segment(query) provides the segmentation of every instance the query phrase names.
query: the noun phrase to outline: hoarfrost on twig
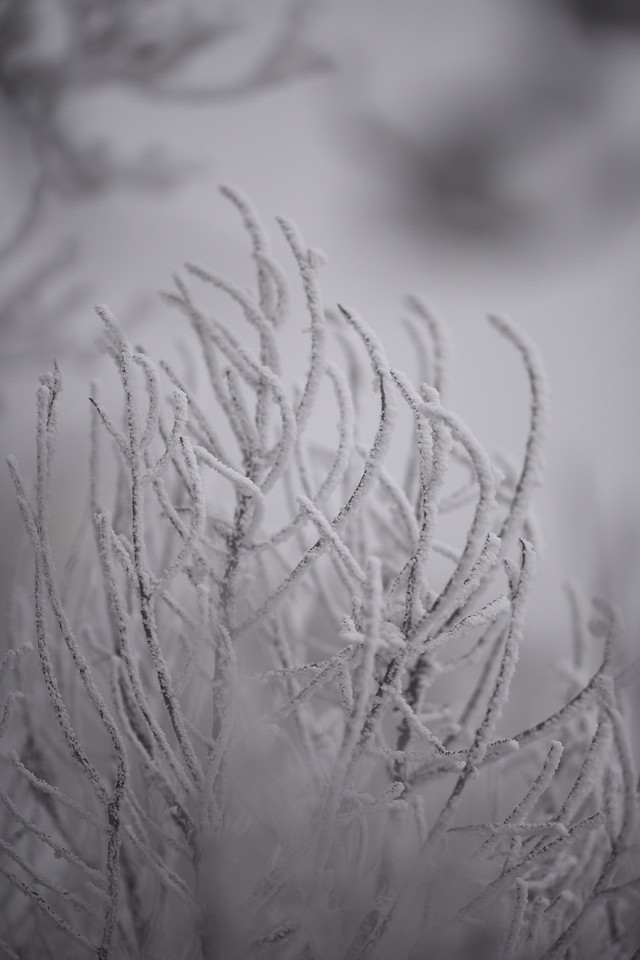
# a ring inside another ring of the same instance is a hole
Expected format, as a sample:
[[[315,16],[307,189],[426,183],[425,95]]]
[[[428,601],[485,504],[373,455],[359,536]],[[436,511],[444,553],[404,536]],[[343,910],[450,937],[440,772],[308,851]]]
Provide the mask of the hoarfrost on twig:
[[[620,625],[615,611],[600,603],[590,624],[574,590],[571,613],[574,647],[567,702],[523,731],[501,730],[525,628],[536,551],[531,499],[541,474],[547,392],[536,352],[511,322],[491,321],[521,354],[530,380],[531,412],[523,466],[500,471],[460,416],[443,404],[449,352],[444,329],[415,297],[408,302],[421,385],[390,366],[376,332],[353,310],[324,311],[319,280],[320,258],[290,221],[279,221],[301,285],[311,350],[299,383],[290,388],[282,372],[281,331],[290,306],[288,283],[257,214],[238,190],[223,188],[249,235],[255,291],[202,266],[163,298],[192,324],[207,381],[202,395],[170,365],[133,346],[106,307],[98,308],[124,400],[120,411],[110,409],[92,387],[89,506],[62,584],[51,537],[51,488],[62,380],[57,366],[43,378],[37,394],[36,481],[32,492],[14,459],[8,463],[33,557],[33,607],[16,602],[10,632],[16,646],[0,663],[0,763],[8,775],[0,797],[5,908],[17,910],[0,946],[9,957],[21,956],[40,931],[65,940],[70,957],[188,956],[188,960],[250,955],[331,956],[332,960],[410,960],[426,945],[443,957],[466,956],[468,924],[480,924],[505,957],[560,958],[573,948],[595,957],[633,948],[624,923],[640,889],[632,860],[637,847],[638,781],[624,699],[636,673],[612,670]],[[252,344],[197,305],[197,279],[215,287],[242,314]],[[314,427],[328,399],[338,428],[332,445]],[[462,541],[451,544],[444,525],[453,510],[466,520]],[[402,416],[410,428],[405,461],[395,453]],[[109,448],[118,470],[111,490],[103,469]],[[329,357],[335,340],[347,361],[345,372]],[[367,435],[363,414],[370,403],[377,416]],[[600,667],[585,674],[599,644]],[[492,798],[491,776],[506,787]]]

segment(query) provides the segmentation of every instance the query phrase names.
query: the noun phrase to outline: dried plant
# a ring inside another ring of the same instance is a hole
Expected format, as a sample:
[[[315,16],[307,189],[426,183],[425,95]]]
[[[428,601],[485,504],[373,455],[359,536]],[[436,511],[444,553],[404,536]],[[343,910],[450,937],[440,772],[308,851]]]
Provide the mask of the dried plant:
[[[319,960],[445,957],[638,958],[637,779],[622,690],[634,674],[615,665],[616,615],[601,603],[590,621],[577,593],[572,593],[573,655],[565,670],[566,705],[526,729],[505,732],[498,724],[514,678],[534,569],[536,536],[529,505],[539,480],[548,401],[537,351],[510,322],[492,317],[491,324],[520,354],[529,381],[532,412],[522,468],[498,471],[470,430],[445,404],[448,350],[445,330],[416,297],[407,301],[407,325],[420,363],[419,386],[390,365],[374,331],[352,309],[324,310],[318,276],[323,259],[286,219],[277,221],[296,266],[309,326],[310,358],[301,383],[289,387],[281,348],[284,320],[299,307],[256,214],[237,191],[225,188],[250,237],[257,281],[254,293],[195,264],[164,299],[191,323],[200,357],[186,374],[133,348],[107,308],[97,308],[124,397],[120,416],[92,395],[91,488],[86,522],[63,574],[58,574],[50,532],[50,494],[61,382],[57,366],[39,386],[35,491],[31,492],[14,459],[9,463],[35,561],[33,583],[16,590],[9,631],[12,645],[2,664],[2,948],[8,957],[315,958]],[[195,290],[234,303],[247,327],[231,329]],[[337,423],[335,444],[324,441],[331,418]],[[198,371],[206,373],[206,388],[193,389]],[[405,430],[408,454],[395,455]]]

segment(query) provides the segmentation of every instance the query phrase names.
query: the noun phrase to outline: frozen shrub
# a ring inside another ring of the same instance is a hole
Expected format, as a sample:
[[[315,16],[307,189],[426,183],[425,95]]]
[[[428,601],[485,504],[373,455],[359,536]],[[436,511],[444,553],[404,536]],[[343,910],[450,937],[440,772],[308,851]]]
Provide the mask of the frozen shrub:
[[[124,397],[120,415],[93,394],[90,507],[74,553],[59,575],[50,534],[50,495],[61,383],[58,367],[42,379],[38,394],[36,481],[32,492],[13,459],[10,466],[33,555],[33,580],[16,591],[9,629],[12,646],[2,662],[2,947],[7,957],[312,958],[323,960],[458,958],[637,958],[637,781],[621,690],[632,674],[614,665],[615,615],[601,604],[587,626],[584,605],[573,595],[574,648],[565,706],[528,729],[505,731],[498,726],[516,668],[536,556],[529,500],[539,481],[548,403],[544,378],[535,350],[511,323],[493,318],[492,327],[520,353],[531,390],[531,418],[522,468],[499,471],[461,419],[446,406],[447,342],[442,328],[416,297],[407,301],[408,325],[420,363],[420,384],[390,366],[375,332],[351,308],[325,312],[317,277],[323,260],[284,219],[278,221],[294,262],[308,319],[309,360],[300,382],[289,387],[281,346],[286,318],[299,307],[260,222],[243,197],[227,188],[222,192],[239,210],[251,243],[257,279],[253,292],[194,264],[164,299],[191,324],[199,354],[186,374],[132,346],[106,307],[97,308]],[[246,322],[235,328],[217,318],[219,304],[228,301]],[[204,371],[206,387],[192,387]]]

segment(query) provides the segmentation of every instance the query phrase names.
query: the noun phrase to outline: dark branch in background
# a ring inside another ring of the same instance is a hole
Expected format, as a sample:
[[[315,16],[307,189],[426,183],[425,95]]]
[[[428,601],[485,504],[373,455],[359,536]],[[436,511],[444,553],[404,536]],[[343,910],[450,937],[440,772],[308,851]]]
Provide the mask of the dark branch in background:
[[[227,41],[250,30],[252,14],[248,4],[198,0],[185,9],[184,4],[158,4],[148,0],[132,3],[121,0],[65,0],[48,4],[35,0],[4,0],[0,4],[0,108],[10,128],[27,139],[35,172],[25,208],[11,234],[0,244],[0,265],[29,238],[41,215],[48,195],[83,196],[122,184],[155,189],[173,183],[180,172],[170,161],[153,151],[128,164],[119,163],[110,153],[108,144],[78,145],[62,119],[68,97],[110,85],[124,86],[147,99],[209,104],[251,95],[273,85],[327,67],[328,59],[313,48],[308,37],[308,21],[315,0],[293,0],[272,6],[276,27],[264,48],[255,52],[238,78],[209,83],[190,83],[184,76],[196,58],[206,53],[214,62]]]

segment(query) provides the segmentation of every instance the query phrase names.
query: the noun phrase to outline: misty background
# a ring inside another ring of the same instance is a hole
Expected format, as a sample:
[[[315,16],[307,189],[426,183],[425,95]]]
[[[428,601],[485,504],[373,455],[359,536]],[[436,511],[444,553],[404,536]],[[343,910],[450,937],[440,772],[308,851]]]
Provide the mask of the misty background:
[[[238,185],[272,226],[276,213],[295,220],[308,243],[326,250],[325,297],[358,310],[389,344],[393,362],[413,374],[411,349],[398,332],[404,294],[415,291],[448,322],[455,349],[449,405],[463,417],[487,449],[521,456],[527,427],[527,387],[518,356],[487,325],[489,311],[514,318],[538,345],[550,377],[553,405],[545,488],[537,498],[545,545],[530,621],[534,635],[556,646],[568,629],[561,584],[568,576],[584,590],[620,604],[634,644],[640,627],[640,456],[638,438],[640,333],[640,15],[621,0],[332,0],[222,4],[208,43],[196,44],[156,84],[124,82],[117,77],[94,83],[69,83],[58,100],[28,94],[15,109],[15,99],[38,76],[32,65],[56,63],[66,44],[59,4],[32,2],[32,38],[16,59],[7,58],[10,2],[0,6],[0,232],[0,447],[17,455],[26,474],[33,470],[36,378],[57,358],[64,375],[60,446],[54,487],[55,537],[63,557],[81,512],[86,485],[89,381],[106,367],[94,346],[100,328],[92,304],[107,302],[131,338],[157,357],[173,351],[186,329],[156,296],[186,259],[200,261],[247,284],[251,278],[246,241],[237,219],[216,192],[219,182]],[[1,596],[6,599],[20,526],[6,469],[0,478]],[[65,155],[37,133],[53,115],[85,165],[67,177]],[[148,28],[161,48],[174,25],[160,16],[167,3],[148,2]],[[45,152],[51,181],[35,205]],[[291,336],[290,350],[305,359],[305,340]],[[11,85],[26,63],[27,86]],[[197,1],[182,6],[198,21]],[[105,155],[126,173],[113,176]],[[276,250],[287,260],[273,224]]]

